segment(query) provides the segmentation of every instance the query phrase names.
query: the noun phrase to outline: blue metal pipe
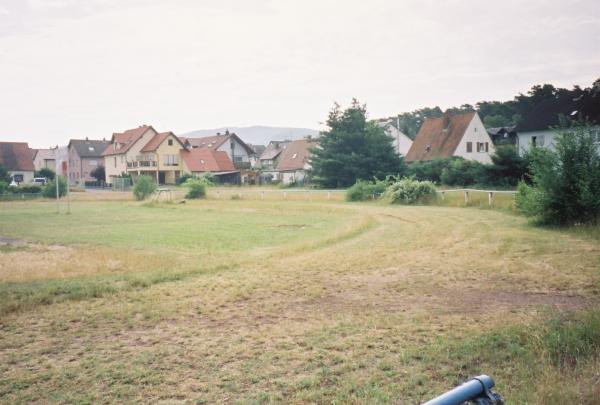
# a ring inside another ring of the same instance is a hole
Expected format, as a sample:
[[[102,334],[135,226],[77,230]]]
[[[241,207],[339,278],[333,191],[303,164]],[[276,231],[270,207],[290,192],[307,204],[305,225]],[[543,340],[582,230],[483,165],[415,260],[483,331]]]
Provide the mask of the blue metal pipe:
[[[492,378],[486,375],[480,375],[445,393],[423,404],[424,405],[459,405],[487,394],[495,384]]]

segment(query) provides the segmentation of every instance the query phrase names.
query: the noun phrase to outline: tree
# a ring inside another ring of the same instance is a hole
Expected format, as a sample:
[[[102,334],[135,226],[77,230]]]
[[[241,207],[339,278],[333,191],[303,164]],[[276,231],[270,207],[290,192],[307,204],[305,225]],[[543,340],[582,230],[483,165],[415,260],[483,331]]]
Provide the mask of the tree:
[[[94,169],[90,172],[90,176],[95,178],[98,182],[104,182],[106,178],[105,174],[105,170],[104,166],[100,165]]]
[[[59,198],[65,196],[67,192],[67,183],[64,178],[59,176],[49,182],[43,186],[42,191],[42,195],[46,198],[56,198],[56,181],[58,181]]]
[[[151,177],[142,175],[137,177],[134,184],[133,193],[136,199],[140,201],[143,200],[152,194],[156,190],[157,186],[153,179]]]
[[[11,181],[11,177],[8,172],[6,168],[2,165],[0,163],[0,182],[10,183]]]
[[[35,172],[34,176],[37,177],[43,177],[50,181],[55,179],[55,173],[52,169],[48,168],[43,168]]]
[[[528,161],[518,154],[516,147],[509,145],[497,146],[494,153],[491,157],[493,165],[487,165],[487,183],[490,184],[505,186],[512,186],[517,185],[519,181],[524,180],[528,173]]]
[[[581,122],[574,122],[570,127],[561,129],[560,134],[556,141],[556,151],[539,148],[534,148],[531,153],[532,186],[528,186],[524,182],[520,183],[517,198],[517,206],[521,212],[536,219],[539,223],[559,225],[570,225],[590,223],[595,224],[600,217],[600,155],[590,126]]]
[[[393,140],[385,133],[384,129],[367,120],[366,106],[354,99],[350,107],[343,112],[337,103],[330,112],[327,121],[328,130],[321,133],[318,146],[311,150],[312,177],[315,183],[323,187],[348,187],[352,185],[358,180],[370,180],[374,178],[382,179],[391,174],[400,174],[403,170],[403,161],[396,153],[392,144]]]

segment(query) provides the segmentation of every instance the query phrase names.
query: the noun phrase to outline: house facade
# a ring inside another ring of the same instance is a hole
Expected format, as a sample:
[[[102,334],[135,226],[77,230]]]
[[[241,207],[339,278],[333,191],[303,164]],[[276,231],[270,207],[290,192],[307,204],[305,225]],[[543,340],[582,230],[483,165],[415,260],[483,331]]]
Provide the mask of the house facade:
[[[309,139],[288,141],[278,157],[274,168],[268,169],[264,169],[261,175],[266,181],[281,183],[287,185],[295,183],[305,183],[308,179],[307,174],[311,167],[310,162],[310,149],[316,145],[316,141]]]
[[[45,149],[39,149],[35,150],[34,155],[33,161],[35,170],[38,171],[42,169],[50,169],[56,172],[57,168],[58,146],[57,148]]]
[[[393,120],[376,120],[377,125],[384,129],[386,133],[393,141],[394,148],[397,154],[405,157],[411,147],[414,140],[411,139],[398,128],[398,122],[394,123]]]
[[[103,166],[104,160],[102,155],[105,149],[109,146],[109,142],[102,140],[91,140],[87,138],[85,139],[71,139],[68,145],[68,161],[67,168],[69,184],[73,186],[85,186],[85,182],[90,182],[97,180],[90,175],[98,166]]]
[[[533,147],[540,147],[555,150],[556,139],[561,133],[554,129],[560,125],[562,119],[567,120],[585,120],[592,124],[592,130],[597,140],[596,144],[600,152],[600,95],[587,90],[570,91],[562,93],[555,98],[545,100],[538,104],[516,127],[517,140],[516,144],[519,154],[524,155]]]
[[[188,149],[207,148],[212,150],[225,152],[238,169],[250,169],[251,165],[251,158],[254,154],[253,149],[249,146],[234,133],[225,132],[224,134],[219,133],[213,136],[194,138],[184,138],[184,142]]]
[[[105,150],[103,154],[106,176],[106,182],[112,184],[114,178],[126,174],[136,174],[134,175],[146,174],[154,176],[157,170],[157,161],[145,160],[145,156],[141,153],[141,149],[158,133],[152,126],[143,125],[136,128],[127,130],[121,133],[113,133],[110,144]]]
[[[186,173],[190,173],[199,176],[204,175],[209,173],[216,177],[219,183],[239,184],[241,182],[240,171],[236,169],[233,163],[226,152],[214,150],[206,148],[196,148],[194,149],[187,149],[181,151],[183,167]]]
[[[34,177],[33,151],[29,147],[26,142],[0,142],[0,163],[7,171],[12,181],[18,184],[24,184],[31,183]]]
[[[468,112],[468,113],[452,115],[446,112],[442,117],[432,118],[427,118],[421,127],[413,143],[406,156],[406,161],[423,161],[441,158],[459,157],[484,163],[491,163],[491,155],[495,152],[495,147],[480,118],[476,112]]]
[[[282,141],[270,141],[263,152],[259,157],[258,162],[258,167],[264,170],[274,169],[282,153],[287,147],[291,142],[290,140],[286,140]]]

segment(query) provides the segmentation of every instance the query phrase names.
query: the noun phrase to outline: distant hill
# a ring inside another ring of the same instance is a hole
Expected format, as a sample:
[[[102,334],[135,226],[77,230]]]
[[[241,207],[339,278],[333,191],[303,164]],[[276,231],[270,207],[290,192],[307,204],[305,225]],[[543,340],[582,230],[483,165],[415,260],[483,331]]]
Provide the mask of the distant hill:
[[[309,135],[315,137],[319,134],[318,130],[303,128],[277,127],[263,126],[251,126],[249,127],[226,127],[211,129],[196,130],[181,134],[183,137],[198,137],[214,135],[219,132],[223,133],[227,130],[238,135],[244,142],[257,145],[267,145],[272,140],[292,140],[301,139]]]

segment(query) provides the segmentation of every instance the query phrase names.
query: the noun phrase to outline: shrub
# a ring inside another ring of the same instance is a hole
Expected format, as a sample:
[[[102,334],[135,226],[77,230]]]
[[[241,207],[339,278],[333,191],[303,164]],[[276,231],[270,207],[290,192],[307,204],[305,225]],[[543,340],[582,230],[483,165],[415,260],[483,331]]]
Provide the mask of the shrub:
[[[195,199],[204,198],[206,195],[206,189],[207,187],[206,182],[200,179],[190,178],[183,185],[188,188],[188,192],[186,193],[185,197],[191,199]]]
[[[519,190],[516,201],[518,209],[526,215],[532,217],[539,223],[559,225],[570,225],[590,223],[596,224],[600,215],[600,157],[594,137],[589,126],[578,122],[567,128],[561,130],[556,140],[556,152],[546,149],[534,148],[531,153],[532,186],[527,186],[523,183],[519,185]]]
[[[34,172],[34,177],[42,177],[47,179],[48,180],[54,180],[55,176],[55,172],[52,170],[48,168],[43,168],[39,170]]]
[[[176,179],[176,185],[182,185],[187,182],[187,180],[196,178],[197,177],[191,174],[187,173],[186,173]]]
[[[37,185],[33,184],[34,185],[25,185],[21,186],[17,189],[19,193],[32,194],[37,194],[42,192],[42,186]]]
[[[135,180],[133,191],[135,198],[139,201],[146,199],[149,196],[156,190],[157,186],[153,179],[148,176],[138,176]]]
[[[459,158],[450,160],[447,166],[442,171],[440,178],[442,183],[448,185],[456,185],[463,186],[472,185],[478,183],[486,183],[485,178],[485,166],[481,163],[474,161]]]
[[[48,198],[56,198],[56,182],[58,178],[59,197],[65,196],[67,192],[67,184],[66,180],[62,177],[58,177],[44,185],[42,189],[42,193],[43,197]]]
[[[8,183],[4,181],[0,180],[0,194],[3,194],[8,192],[9,187],[9,183]]]
[[[389,186],[386,191],[386,195],[390,198],[390,203],[411,204],[415,204],[419,202],[426,202],[433,198],[436,194],[436,190],[434,184],[429,181],[420,181],[413,178],[404,178],[399,181]]]
[[[485,166],[486,178],[484,182],[487,184],[506,187],[516,185],[521,181],[529,177],[527,157],[520,157],[517,150],[514,146],[507,145],[496,147],[496,151],[491,157],[493,164]]]
[[[384,193],[387,187],[386,183],[382,181],[378,181],[372,182],[367,181],[359,180],[352,186],[347,190],[345,195],[346,201],[362,201],[370,199],[374,196],[380,195]]]
[[[435,159],[428,161],[413,162],[409,164],[407,169],[408,177],[414,177],[416,180],[429,181],[436,183],[440,183],[443,170],[456,158],[449,158],[445,159]]]

